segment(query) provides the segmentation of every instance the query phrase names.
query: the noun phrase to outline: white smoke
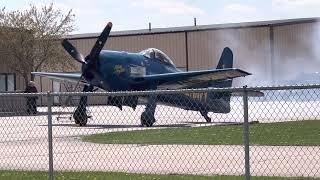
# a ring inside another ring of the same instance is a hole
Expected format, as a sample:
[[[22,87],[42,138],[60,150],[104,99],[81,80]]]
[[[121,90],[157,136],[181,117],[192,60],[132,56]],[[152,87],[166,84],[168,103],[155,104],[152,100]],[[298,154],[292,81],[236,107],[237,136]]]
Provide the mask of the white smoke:
[[[315,22],[313,23],[306,23],[295,25],[291,25],[290,29],[286,33],[287,37],[285,37],[291,41],[279,41],[281,45],[281,48],[277,48],[277,45],[275,45],[275,51],[274,68],[276,72],[275,74],[274,81],[275,84],[299,84],[320,83],[315,77],[319,74],[315,73],[318,72],[320,67],[320,54],[319,50],[320,30],[320,24]]]
[[[262,34],[250,36],[250,32],[254,32],[258,29],[252,30],[249,28],[237,29],[233,31],[225,30],[230,32],[223,34],[225,41],[228,42],[230,47],[234,53],[234,67],[239,68],[251,73],[253,74],[244,78],[239,78],[234,81],[234,86],[241,86],[245,85],[254,86],[284,85],[301,84],[320,83],[320,70],[320,23],[312,22],[314,23],[305,23],[293,25],[279,26],[274,26],[274,58],[271,62],[270,34],[269,30]],[[258,39],[250,39],[251,38],[260,38]]]

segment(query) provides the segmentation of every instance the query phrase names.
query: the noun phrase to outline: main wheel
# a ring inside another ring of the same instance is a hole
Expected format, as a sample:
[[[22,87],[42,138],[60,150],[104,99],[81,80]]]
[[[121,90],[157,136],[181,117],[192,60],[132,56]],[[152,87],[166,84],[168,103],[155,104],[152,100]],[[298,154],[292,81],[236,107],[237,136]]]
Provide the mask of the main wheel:
[[[155,121],[155,119],[153,115],[144,111],[141,115],[141,125],[144,126],[148,127],[152,127]]]

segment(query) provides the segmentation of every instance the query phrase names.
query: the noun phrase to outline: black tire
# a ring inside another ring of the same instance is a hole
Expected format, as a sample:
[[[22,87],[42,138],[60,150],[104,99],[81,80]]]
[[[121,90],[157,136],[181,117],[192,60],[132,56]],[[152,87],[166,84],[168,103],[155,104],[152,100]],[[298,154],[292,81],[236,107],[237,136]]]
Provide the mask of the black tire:
[[[86,126],[87,122],[87,117],[83,119],[79,124],[81,126]]]
[[[141,115],[141,125],[144,126],[148,127],[152,127],[155,121],[155,119],[153,115],[149,114],[148,113],[144,111]]]
[[[73,115],[74,121],[75,119],[75,124],[79,124],[81,126],[85,126],[87,123],[88,117],[86,113],[83,113],[78,110],[76,110]]]
[[[80,121],[76,119],[74,119],[75,124],[80,124]]]
[[[146,122],[146,127],[152,127],[154,122],[153,122],[149,120]]]

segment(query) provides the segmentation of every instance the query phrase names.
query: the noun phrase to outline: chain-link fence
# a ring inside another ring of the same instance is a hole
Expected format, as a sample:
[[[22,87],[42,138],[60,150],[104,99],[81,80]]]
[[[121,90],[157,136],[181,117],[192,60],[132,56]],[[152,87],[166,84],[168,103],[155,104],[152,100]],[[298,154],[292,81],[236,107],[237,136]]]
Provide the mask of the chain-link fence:
[[[0,169],[5,170],[48,171],[48,177],[52,178],[55,172],[101,171],[106,172],[119,172],[149,174],[186,174],[211,176],[213,175],[260,176],[309,177],[320,177],[320,103],[320,85],[310,85],[308,86],[211,89],[134,92],[63,93],[25,94],[0,94],[1,103],[0,148]],[[40,107],[33,106],[39,99],[47,106]],[[252,97],[257,95],[260,90],[265,96]],[[68,106],[62,105],[64,101],[69,101]],[[55,98],[62,103],[55,103]]]
[[[47,107],[44,111],[42,107],[37,110],[36,103],[37,99],[46,94],[14,94],[0,93],[0,153],[1,151],[0,160],[0,174],[3,175],[5,170],[33,170],[48,171],[48,116]]]

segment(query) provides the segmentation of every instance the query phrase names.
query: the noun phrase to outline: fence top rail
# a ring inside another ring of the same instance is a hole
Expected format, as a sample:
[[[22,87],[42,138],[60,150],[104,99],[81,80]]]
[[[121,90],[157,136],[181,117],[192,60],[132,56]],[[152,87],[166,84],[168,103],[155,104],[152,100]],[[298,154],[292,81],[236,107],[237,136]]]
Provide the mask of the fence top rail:
[[[307,84],[305,85],[289,85],[273,86],[264,86],[248,87],[245,89],[249,90],[260,91],[277,90],[296,90],[313,89],[320,89],[320,84]],[[242,89],[244,88],[239,88]]]
[[[32,97],[47,96],[48,94],[52,94],[50,92],[46,92],[34,93],[15,93],[9,92],[11,93],[0,93],[0,97]]]
[[[46,96],[50,95],[53,96],[79,96],[83,95],[96,96],[121,96],[140,95],[163,94],[167,94],[190,93],[213,92],[228,92],[232,93],[233,92],[256,91],[261,91],[284,90],[293,90],[316,89],[320,89],[320,84],[313,84],[309,85],[301,85],[279,86],[265,86],[249,87],[245,86],[241,87],[221,88],[216,88],[210,87],[208,88],[190,89],[164,90],[159,90],[137,91],[132,91],[98,92],[53,92],[47,91],[49,92],[33,93],[0,93],[0,97],[5,97],[12,96],[10,97],[18,96],[23,97]]]

